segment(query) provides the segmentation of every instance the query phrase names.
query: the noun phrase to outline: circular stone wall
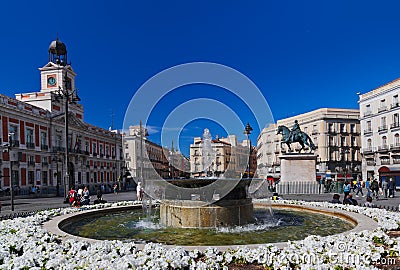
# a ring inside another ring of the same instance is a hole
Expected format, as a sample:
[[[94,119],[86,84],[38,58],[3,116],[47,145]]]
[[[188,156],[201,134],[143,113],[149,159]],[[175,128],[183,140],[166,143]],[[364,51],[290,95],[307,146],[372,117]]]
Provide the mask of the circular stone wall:
[[[204,202],[185,200],[163,200],[160,206],[160,223],[168,227],[185,228],[210,228],[226,226],[239,226],[249,224],[254,220],[253,215],[253,208],[252,199],[240,199],[238,200],[222,200],[209,205],[204,205]]]

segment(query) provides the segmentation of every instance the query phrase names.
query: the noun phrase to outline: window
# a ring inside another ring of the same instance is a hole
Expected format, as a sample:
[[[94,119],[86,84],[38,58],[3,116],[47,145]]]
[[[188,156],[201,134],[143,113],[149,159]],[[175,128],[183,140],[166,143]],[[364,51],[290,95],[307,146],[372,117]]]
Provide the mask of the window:
[[[393,116],[393,123],[392,127],[395,128],[395,127],[399,127],[399,114],[397,113],[396,112]]]
[[[346,128],[345,124],[341,123],[343,124],[340,124],[340,132],[342,133],[346,132]]]
[[[97,150],[96,143],[92,143],[92,151],[94,155],[97,155]]]
[[[365,108],[365,116],[372,114],[372,112],[370,104],[367,104]]]
[[[56,134],[56,146],[57,148],[61,148],[62,146],[62,136],[58,134],[57,136]]]
[[[399,146],[400,144],[400,142],[399,137],[400,137],[398,133],[397,132],[394,136],[394,142],[395,146]]]
[[[10,125],[9,130],[9,135],[11,136],[12,142],[13,142],[16,147],[18,145],[15,145],[19,143],[18,129],[18,126],[16,125]]]
[[[355,124],[350,124],[350,132],[352,133],[356,133],[356,128]]]
[[[34,185],[34,171],[28,171],[28,184],[32,186]]]
[[[371,121],[368,121],[366,122],[367,126],[367,131],[370,132],[372,131],[372,128]]]
[[[346,146],[346,137],[341,137],[341,145],[342,147]]]
[[[46,171],[42,171],[42,179],[43,185],[47,186],[48,184],[48,172]]]
[[[398,95],[394,95],[393,98],[392,108],[393,107],[398,107],[399,105]]]
[[[40,140],[41,140],[41,144],[42,146],[46,145],[47,147],[47,133],[43,131],[41,131]]]
[[[369,139],[367,141],[367,149],[372,149],[372,141],[373,140]]]
[[[30,147],[34,147],[33,129],[28,129],[30,128],[26,129],[26,143],[27,147],[32,148]]]
[[[387,145],[387,138],[388,137],[384,136],[382,138],[382,147],[388,146]]]
[[[328,126],[328,132],[334,132],[334,128],[333,123],[329,123]]]
[[[353,147],[357,146],[356,137],[351,137],[351,146]]]
[[[380,108],[379,106],[380,110],[385,110],[386,108],[386,101],[387,100],[384,99],[380,100]]]
[[[48,163],[48,158],[46,157],[42,157],[42,164],[47,165]]]

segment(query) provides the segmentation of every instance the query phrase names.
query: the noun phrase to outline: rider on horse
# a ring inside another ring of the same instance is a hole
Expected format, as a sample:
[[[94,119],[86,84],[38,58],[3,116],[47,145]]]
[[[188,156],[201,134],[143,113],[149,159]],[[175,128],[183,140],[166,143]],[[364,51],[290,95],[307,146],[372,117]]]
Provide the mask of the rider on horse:
[[[294,124],[286,141],[287,142],[294,142],[295,140],[295,136],[299,134],[301,132],[300,125],[299,125],[297,120],[295,120]]]

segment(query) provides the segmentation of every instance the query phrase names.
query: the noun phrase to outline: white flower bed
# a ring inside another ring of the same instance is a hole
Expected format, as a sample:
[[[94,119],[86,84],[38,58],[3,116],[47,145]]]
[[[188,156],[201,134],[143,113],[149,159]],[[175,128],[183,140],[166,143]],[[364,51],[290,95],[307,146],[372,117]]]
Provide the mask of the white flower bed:
[[[387,252],[379,243],[389,246],[391,255],[398,256],[400,249],[400,239],[392,240],[386,235],[385,231],[399,228],[400,213],[392,212],[380,209],[333,204],[296,201],[278,201],[280,203],[332,208],[338,208],[349,211],[361,213],[378,221],[379,227],[376,231],[364,231],[353,234],[343,234],[323,237],[317,236],[311,236],[301,241],[289,242],[285,248],[279,249],[272,244],[261,245],[257,248],[237,247],[221,253],[216,248],[210,248],[203,252],[196,250],[186,250],[181,247],[168,248],[160,244],[146,244],[142,250],[138,250],[133,243],[117,241],[102,241],[94,244],[83,241],[69,240],[62,242],[58,236],[49,233],[40,226],[50,218],[56,216],[87,209],[92,209],[134,204],[130,202],[122,202],[113,204],[95,205],[79,209],[73,208],[66,208],[43,211],[29,217],[0,221],[0,269],[151,269],[227,269],[228,263],[248,263],[261,264],[270,269],[337,269],[348,267],[352,269],[376,269],[371,263],[389,263],[385,257]]]

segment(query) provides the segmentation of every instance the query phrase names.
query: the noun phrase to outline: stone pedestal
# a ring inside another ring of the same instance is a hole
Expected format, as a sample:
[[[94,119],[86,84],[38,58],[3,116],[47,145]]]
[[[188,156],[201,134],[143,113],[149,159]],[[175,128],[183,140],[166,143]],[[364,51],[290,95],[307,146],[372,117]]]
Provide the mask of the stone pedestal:
[[[316,180],[316,155],[310,154],[286,154],[279,157],[281,161],[281,178],[279,183],[277,186],[277,191],[282,194],[315,194],[320,192],[319,189],[320,188],[319,184]]]

